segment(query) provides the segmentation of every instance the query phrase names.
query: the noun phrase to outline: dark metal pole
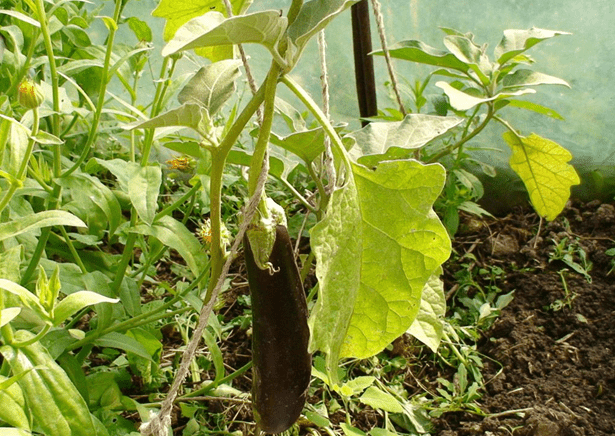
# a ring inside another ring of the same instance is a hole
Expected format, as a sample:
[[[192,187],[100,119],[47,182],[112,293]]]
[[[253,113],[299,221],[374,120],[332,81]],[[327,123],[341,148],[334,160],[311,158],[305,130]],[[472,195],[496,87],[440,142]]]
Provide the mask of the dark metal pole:
[[[353,46],[355,66],[355,74],[360,116],[363,118],[377,115],[377,101],[373,60],[372,56],[368,55],[372,50],[369,7],[368,0],[362,0],[351,7],[353,38]],[[369,122],[362,119],[362,126],[366,126]]]

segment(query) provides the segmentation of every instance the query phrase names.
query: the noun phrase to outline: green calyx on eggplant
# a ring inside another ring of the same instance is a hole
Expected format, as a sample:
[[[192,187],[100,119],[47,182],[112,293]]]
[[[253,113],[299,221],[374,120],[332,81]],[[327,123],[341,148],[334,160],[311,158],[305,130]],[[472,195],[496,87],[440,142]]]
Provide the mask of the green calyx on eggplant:
[[[311,375],[311,355],[308,351],[309,331],[307,320],[308,315],[305,295],[297,266],[295,262],[293,249],[287,229],[284,225],[276,225],[273,242],[269,256],[266,260],[267,268],[262,270],[256,262],[253,242],[248,236],[244,236],[244,251],[252,302],[253,332],[252,336],[253,372],[252,400],[255,419],[261,430],[267,433],[280,433],[291,427],[299,417],[305,403]]]

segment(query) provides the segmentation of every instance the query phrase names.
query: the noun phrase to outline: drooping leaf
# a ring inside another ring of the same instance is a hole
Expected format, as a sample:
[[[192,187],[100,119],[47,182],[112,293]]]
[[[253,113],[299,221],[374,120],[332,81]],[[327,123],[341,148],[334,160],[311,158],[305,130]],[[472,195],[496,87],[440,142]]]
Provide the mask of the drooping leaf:
[[[403,413],[403,409],[400,403],[390,394],[376,387],[373,386],[368,388],[365,392],[359,399],[362,403],[370,406],[375,409],[379,409],[393,413]]]
[[[391,147],[404,149],[402,155],[407,154],[407,150],[418,149],[434,139],[442,135],[462,122],[462,118],[452,117],[447,117],[419,114],[409,114],[401,122],[372,122],[365,127],[348,135],[356,141],[356,146],[349,152],[354,160],[367,166],[371,166],[374,162],[369,159],[370,156],[386,154]]]
[[[206,256],[202,246],[194,234],[187,229],[182,223],[168,216],[165,216],[160,219],[150,226],[140,225],[130,230],[137,233],[152,236],[156,238],[166,245],[176,250],[184,259],[195,276],[197,276],[204,270],[206,263]]]
[[[102,347],[116,348],[131,352],[148,360],[152,360],[150,355],[142,344],[133,338],[117,332],[111,332],[93,341],[93,344]]]
[[[340,353],[352,314],[358,292],[361,275],[361,265],[359,253],[361,253],[361,220],[358,195],[354,182],[351,178],[344,187],[333,192],[327,207],[326,217],[310,230],[311,246],[316,258],[316,274],[319,284],[319,296],[309,320],[311,334],[310,351],[322,350],[326,354],[326,368],[332,384],[336,384],[338,380],[337,366]]]
[[[515,71],[515,72],[504,77],[502,84],[505,87],[515,87],[534,86],[546,84],[568,86],[570,89],[570,85],[562,79],[556,77],[526,69],[520,69]]]
[[[287,21],[286,17],[281,17],[279,11],[263,11],[229,18],[218,12],[211,12],[191,20],[178,29],[174,36],[162,50],[162,56],[168,56],[180,51],[203,47],[249,43],[256,43],[261,44],[273,52],[278,41],[286,29]]]
[[[513,153],[510,159],[510,166],[522,179],[527,189],[532,203],[538,214],[549,220],[554,220],[563,209],[570,196],[570,187],[580,183],[580,179],[573,166],[568,163],[572,158],[572,154],[555,142],[541,137],[535,134],[525,137],[514,134],[506,131],[503,136]]]
[[[443,331],[442,318],[444,317],[446,309],[446,301],[442,281],[439,277],[441,274],[441,268],[439,268],[436,273],[431,276],[423,289],[419,311],[416,318],[410,327],[407,332],[426,345],[435,353],[436,353],[439,346]]]
[[[81,227],[86,227],[85,223],[71,213],[59,210],[49,210],[23,217],[20,219],[6,223],[0,224],[0,241],[29,231],[45,227],[59,225]]]
[[[235,90],[235,81],[240,75],[239,67],[243,64],[240,60],[224,60],[202,67],[181,91],[178,96],[179,102],[183,104],[193,102],[198,104],[207,109],[210,115],[214,115],[227,100],[231,97]]]
[[[326,352],[327,371],[334,384],[338,357],[366,358],[374,355],[409,328],[418,313],[423,289],[427,281],[450,254],[450,241],[445,229],[431,208],[444,185],[445,171],[439,164],[426,165],[410,160],[381,162],[373,172],[359,165],[352,165],[353,174],[345,188],[334,192],[329,204],[326,218],[312,229],[311,240],[317,261],[316,273],[320,288],[319,298],[309,322],[313,332],[310,349]]]
[[[440,81],[435,84],[436,86],[442,89],[449,98],[451,106],[457,110],[461,111],[465,111],[485,102],[508,98],[509,97],[535,93],[536,91],[532,89],[522,89],[517,91],[503,92],[488,98],[479,98],[454,88],[446,82]]]
[[[421,42],[416,40],[408,40],[399,42],[391,46],[389,50],[390,56],[396,58],[424,64],[437,66],[443,68],[457,70],[465,73],[469,70],[469,65],[461,61],[450,52],[436,49]],[[383,51],[374,51],[373,55],[384,55]]]
[[[148,24],[144,21],[136,17],[129,17],[127,20],[129,26],[139,41],[152,42],[152,31]]]
[[[567,32],[553,31],[534,27],[528,30],[509,29],[504,31],[503,38],[495,49],[494,53],[498,63],[502,65],[511,59],[527,50],[542,41],[560,35],[571,35]]]
[[[361,282],[352,317],[340,356],[364,358],[374,355],[407,330],[413,322],[419,310],[422,291],[429,278],[449,256],[451,247],[447,232],[431,207],[443,188],[445,177],[445,171],[440,164],[423,165],[415,160],[381,162],[374,172],[358,165],[352,165],[359,196],[361,216],[361,249],[360,253],[361,271]]]
[[[301,8],[295,20],[289,27],[287,32],[294,47],[293,57],[296,62],[305,46],[311,37],[326,26],[331,20],[354,4],[359,0],[312,0],[304,3]]]
[[[111,303],[117,303],[119,299],[108,298],[95,292],[87,291],[78,291],[80,292],[73,293],[67,296],[56,305],[53,315],[53,322],[55,326],[59,326],[61,324],[72,315],[85,307],[104,302]]]

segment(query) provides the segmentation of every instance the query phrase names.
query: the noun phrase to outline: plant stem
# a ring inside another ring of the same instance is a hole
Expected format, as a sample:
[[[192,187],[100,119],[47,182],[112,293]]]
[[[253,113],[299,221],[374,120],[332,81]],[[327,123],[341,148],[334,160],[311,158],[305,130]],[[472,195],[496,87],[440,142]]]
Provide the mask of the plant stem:
[[[162,210],[154,216],[154,221],[158,220],[165,216],[170,214],[179,207],[192,196],[201,188],[201,181],[197,180],[193,187],[177,200]]]
[[[107,47],[103,68],[102,69],[101,78],[96,109],[94,113],[92,122],[86,143],[83,147],[81,154],[73,166],[62,174],[62,177],[66,177],[71,174],[80,167],[82,163],[86,160],[92,149],[96,138],[106,94],[106,89],[111,77],[108,77],[113,49],[115,35],[117,28],[110,25],[108,38],[106,43]],[[122,0],[116,0],[114,15],[113,20],[117,23],[119,22],[122,6]],[[36,0],[41,2],[43,0]]]
[[[232,373],[218,380],[211,383],[204,387],[179,397],[178,396],[178,400],[190,399],[190,397],[201,396],[206,394],[210,392],[219,386],[228,382],[238,377],[248,371],[252,366],[253,362],[251,361],[246,364]]]
[[[429,159],[426,163],[431,163],[439,161],[443,157],[449,154],[456,149],[460,147],[471,139],[478,135],[486,126],[494,116],[493,106],[489,101],[487,104],[488,111],[485,118],[482,123],[478,126],[468,135],[464,137],[456,143],[448,147],[444,150]]]
[[[249,172],[248,189],[249,197],[254,194],[263,163],[267,153],[274,112],[275,98],[278,80],[280,73],[280,66],[274,61],[271,66],[264,84],[265,88],[263,118],[258,139],[252,157]]]

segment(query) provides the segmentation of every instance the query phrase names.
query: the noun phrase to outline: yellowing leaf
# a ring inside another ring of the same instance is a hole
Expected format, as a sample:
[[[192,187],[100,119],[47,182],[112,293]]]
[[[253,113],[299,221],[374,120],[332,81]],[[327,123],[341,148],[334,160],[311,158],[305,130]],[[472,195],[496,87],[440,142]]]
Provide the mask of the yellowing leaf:
[[[190,20],[211,11],[217,11],[226,15],[226,9],[223,0],[162,0],[157,7],[152,13],[153,16],[164,18],[167,20],[164,30],[163,37],[166,42],[174,36],[177,29]],[[231,0],[234,15],[240,14],[245,11],[252,2],[251,0]]]
[[[506,132],[503,136],[513,152],[510,161],[511,168],[521,177],[527,189],[532,203],[538,214],[549,220],[554,220],[562,210],[570,196],[570,186],[579,184],[580,180],[574,168],[568,163],[572,158],[572,154],[558,144],[535,134],[525,137],[519,136],[511,132]]]
[[[162,0],[151,15],[167,19],[164,30],[163,37],[165,41],[169,41],[180,27],[192,19],[201,16],[210,11],[217,11],[223,13],[226,17],[226,9],[223,0]],[[233,46],[227,45],[222,46],[208,47],[196,49],[195,53],[208,59],[214,62],[226,59],[232,59],[234,56]],[[236,15],[243,13],[249,6],[253,0],[231,0],[233,14]]]

